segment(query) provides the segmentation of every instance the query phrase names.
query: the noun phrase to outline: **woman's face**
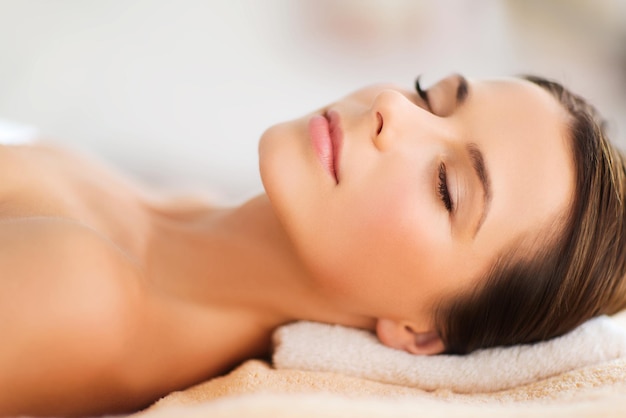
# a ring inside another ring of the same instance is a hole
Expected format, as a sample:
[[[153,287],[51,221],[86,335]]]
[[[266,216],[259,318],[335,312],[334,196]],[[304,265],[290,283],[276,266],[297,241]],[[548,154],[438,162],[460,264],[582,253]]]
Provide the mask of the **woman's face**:
[[[378,85],[361,89],[330,105],[300,119],[274,126],[265,132],[260,143],[260,170],[267,194],[319,290],[351,312],[403,323],[413,331],[432,330],[435,304],[460,291],[472,289],[500,254],[519,241],[541,243],[541,231],[569,208],[574,191],[574,167],[568,144],[567,113],[550,94],[530,82],[514,79],[468,81],[454,74],[430,87],[425,101],[415,92],[388,85]]]

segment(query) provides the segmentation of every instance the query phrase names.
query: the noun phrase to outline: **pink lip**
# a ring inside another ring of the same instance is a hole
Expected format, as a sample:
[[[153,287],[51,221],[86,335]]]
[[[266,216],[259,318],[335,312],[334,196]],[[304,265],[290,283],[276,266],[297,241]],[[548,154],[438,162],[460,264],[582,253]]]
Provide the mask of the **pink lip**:
[[[342,132],[340,126],[340,121],[338,113],[334,111],[329,111],[321,115],[315,115],[310,119],[308,127],[313,147],[321,163],[328,173],[334,178],[336,183],[339,184],[339,156],[342,140]]]

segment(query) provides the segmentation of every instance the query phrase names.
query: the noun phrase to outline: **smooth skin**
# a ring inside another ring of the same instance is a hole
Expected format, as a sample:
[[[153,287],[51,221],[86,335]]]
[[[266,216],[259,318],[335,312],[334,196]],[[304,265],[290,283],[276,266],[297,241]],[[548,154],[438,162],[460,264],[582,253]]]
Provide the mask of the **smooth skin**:
[[[567,115],[550,95],[530,83],[511,79],[469,82],[465,100],[457,100],[461,77],[451,75],[428,90],[428,104],[415,93],[387,85],[364,88],[309,116],[268,129],[259,144],[261,174],[266,192],[235,208],[218,208],[201,199],[183,199],[157,195],[83,156],[45,145],[0,147],[1,197],[0,246],[0,321],[4,343],[0,345],[0,415],[93,415],[137,410],[167,393],[223,373],[247,358],[269,354],[271,332],[283,323],[303,319],[375,330],[384,344],[418,354],[435,354],[444,348],[433,327],[433,308],[441,299],[474,286],[496,257],[511,245],[540,246],[540,230],[568,209],[573,193],[573,168],[567,138]],[[338,168],[339,184],[323,167],[313,149],[307,127],[310,117],[332,109],[339,114],[343,140]],[[476,148],[483,157],[489,180],[488,195],[474,167]],[[447,209],[441,186],[442,162],[452,209]]]

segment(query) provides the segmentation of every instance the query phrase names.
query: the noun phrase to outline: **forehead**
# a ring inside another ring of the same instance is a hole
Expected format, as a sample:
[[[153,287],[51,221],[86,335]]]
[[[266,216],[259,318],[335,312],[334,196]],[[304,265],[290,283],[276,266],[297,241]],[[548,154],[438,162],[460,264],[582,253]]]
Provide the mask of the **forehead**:
[[[459,117],[464,119],[468,135],[476,140],[482,148],[491,177],[493,197],[489,214],[477,239],[478,244],[500,247],[512,239],[537,232],[560,215],[566,213],[574,197],[574,166],[568,126],[569,117],[566,111],[550,93],[530,82],[518,79],[499,79],[472,82],[471,100],[467,100],[469,105],[459,111]]]

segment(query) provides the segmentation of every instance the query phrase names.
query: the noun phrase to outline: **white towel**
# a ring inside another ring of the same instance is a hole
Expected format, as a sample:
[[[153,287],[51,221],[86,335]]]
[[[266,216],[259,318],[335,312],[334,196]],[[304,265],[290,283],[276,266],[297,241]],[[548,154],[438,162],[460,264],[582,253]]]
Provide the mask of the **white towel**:
[[[6,120],[0,119],[0,144],[5,145],[16,145],[28,143],[34,141],[38,136],[38,130],[32,126],[24,125]]]
[[[273,363],[276,368],[334,372],[381,382],[414,387],[426,390],[447,389],[460,393],[492,392],[512,388],[587,366],[597,364],[626,356],[626,330],[609,317],[600,317],[588,321],[566,335],[547,341],[534,344],[484,349],[462,356],[449,355],[423,356],[414,355],[382,345],[374,334],[367,331],[340,326],[302,321],[279,327],[274,334],[274,344]]]

